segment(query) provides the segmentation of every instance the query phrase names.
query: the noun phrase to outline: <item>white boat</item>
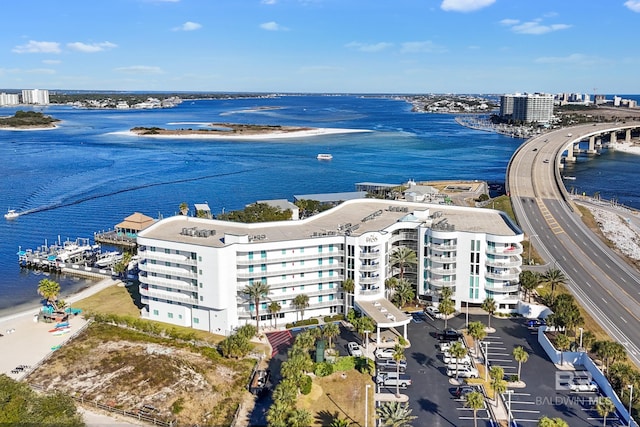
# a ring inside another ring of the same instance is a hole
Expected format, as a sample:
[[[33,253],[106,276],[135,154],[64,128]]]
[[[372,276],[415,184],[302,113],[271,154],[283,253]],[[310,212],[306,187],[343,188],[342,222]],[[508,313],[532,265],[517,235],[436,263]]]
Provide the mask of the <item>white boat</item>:
[[[576,180],[576,177],[574,176],[564,176],[562,177],[566,180]]]
[[[119,252],[106,252],[99,255],[97,260],[94,265],[99,268],[103,268],[110,267],[114,265],[118,262],[122,260],[123,254]]]
[[[332,160],[333,156],[331,154],[325,153],[321,153],[317,155],[317,159],[320,160]]]
[[[19,215],[19,213],[14,210],[11,209],[10,208],[6,214],[4,214],[4,218],[9,220],[17,218]]]

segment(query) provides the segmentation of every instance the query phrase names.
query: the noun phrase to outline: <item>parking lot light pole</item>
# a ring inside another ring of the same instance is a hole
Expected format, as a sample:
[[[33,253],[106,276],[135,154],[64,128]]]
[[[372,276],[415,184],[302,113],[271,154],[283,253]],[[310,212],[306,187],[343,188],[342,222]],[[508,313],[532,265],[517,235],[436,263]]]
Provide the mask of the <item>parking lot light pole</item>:
[[[489,368],[488,351],[488,346],[489,342],[487,341],[483,341],[482,343],[484,347],[484,351],[485,379],[488,379]]]
[[[514,390],[510,389],[505,391],[508,397],[507,409],[508,411],[508,426],[511,427],[511,421],[512,417],[511,410],[511,395],[513,394]]]
[[[633,418],[632,417],[632,409],[633,389],[633,384],[629,384],[628,387],[630,389],[629,406],[629,417],[628,426],[631,427]]]
[[[365,335],[365,350],[368,351],[369,333],[372,331],[366,330],[364,331]]]
[[[584,351],[583,348],[583,328],[581,327],[579,328],[580,334],[579,347],[579,351]]]
[[[368,393],[369,389],[371,386],[370,384],[366,384],[365,393],[365,410],[364,427],[368,427]]]

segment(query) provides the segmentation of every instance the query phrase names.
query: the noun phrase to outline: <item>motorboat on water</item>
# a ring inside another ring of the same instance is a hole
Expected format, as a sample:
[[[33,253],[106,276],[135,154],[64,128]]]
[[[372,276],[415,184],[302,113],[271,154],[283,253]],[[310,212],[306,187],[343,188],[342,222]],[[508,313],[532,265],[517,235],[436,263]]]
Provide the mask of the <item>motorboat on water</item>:
[[[566,180],[576,180],[576,177],[574,176],[564,176],[562,177]]]
[[[8,220],[17,218],[20,214],[15,210],[11,209],[10,208],[6,214],[4,214],[4,218]]]
[[[320,160],[332,160],[333,156],[331,154],[325,153],[321,153],[317,155],[317,159]]]
[[[98,255],[98,258],[95,263],[95,267],[102,268],[110,267],[122,260],[123,254],[119,252],[106,252]]]

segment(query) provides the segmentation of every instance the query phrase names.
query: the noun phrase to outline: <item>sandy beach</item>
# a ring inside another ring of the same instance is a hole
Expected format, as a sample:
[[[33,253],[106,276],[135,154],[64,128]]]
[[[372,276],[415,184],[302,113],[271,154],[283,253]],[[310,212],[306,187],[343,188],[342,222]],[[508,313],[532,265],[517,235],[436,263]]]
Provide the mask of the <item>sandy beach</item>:
[[[306,130],[283,132],[276,131],[268,133],[254,134],[241,134],[225,135],[221,133],[210,133],[212,134],[202,133],[167,135],[149,134],[141,135],[131,131],[112,132],[111,134],[149,138],[182,139],[203,139],[246,140],[262,140],[277,139],[300,138],[337,134],[373,132],[371,130],[359,129],[325,128],[315,128]]]
[[[609,146],[612,150],[624,152],[632,154],[640,155],[640,145],[638,145],[634,143],[620,142],[616,142],[609,145]]]

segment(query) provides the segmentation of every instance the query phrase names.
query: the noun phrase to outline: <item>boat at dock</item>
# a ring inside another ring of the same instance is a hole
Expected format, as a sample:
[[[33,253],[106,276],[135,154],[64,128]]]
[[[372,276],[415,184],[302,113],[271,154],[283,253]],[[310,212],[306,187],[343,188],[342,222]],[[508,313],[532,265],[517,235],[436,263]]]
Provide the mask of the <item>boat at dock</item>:
[[[321,153],[317,155],[317,159],[320,160],[332,160],[333,156],[331,154],[325,153]]]
[[[96,261],[94,265],[99,268],[104,268],[111,267],[123,259],[123,254],[119,252],[104,252],[99,254]]]
[[[18,217],[20,215],[16,210],[10,209],[9,209],[5,215],[4,213],[4,218],[8,220],[14,219]]]

